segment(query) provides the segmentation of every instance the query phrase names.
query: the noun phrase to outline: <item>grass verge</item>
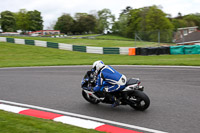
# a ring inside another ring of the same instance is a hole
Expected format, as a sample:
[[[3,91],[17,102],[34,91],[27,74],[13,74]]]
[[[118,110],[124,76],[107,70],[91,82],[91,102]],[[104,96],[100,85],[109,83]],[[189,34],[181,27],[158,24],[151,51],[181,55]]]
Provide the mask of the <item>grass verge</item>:
[[[47,41],[51,42],[62,43],[78,45],[87,46],[104,47],[157,47],[159,46],[158,43],[154,42],[137,41],[135,42],[134,40],[130,41],[127,41],[127,38],[115,36],[107,35],[103,36],[101,36],[97,37],[97,41],[96,39],[76,39],[62,38],[58,38],[40,37],[7,37],[10,38],[18,38],[32,40],[36,40]],[[163,43],[165,44],[160,44],[160,46],[173,45],[175,44],[169,44]],[[110,40],[105,40],[109,38]],[[116,40],[111,40],[113,39],[118,39]],[[103,40],[99,39],[102,38]]]
[[[102,60],[106,63],[104,64],[117,65],[175,65],[196,66],[200,66],[200,55],[171,55],[149,56],[139,56],[117,55],[106,55],[94,54],[84,53],[72,51],[68,51],[50,48],[37,47],[37,46],[24,45],[14,44],[10,43],[0,42],[0,67],[13,67],[34,66],[49,66],[70,65],[91,65],[94,61],[98,60]]]
[[[65,124],[59,122],[55,122],[51,120],[42,119],[29,116],[28,116],[7,112],[0,110],[0,132],[5,133],[103,133],[95,130],[91,130],[77,127]]]

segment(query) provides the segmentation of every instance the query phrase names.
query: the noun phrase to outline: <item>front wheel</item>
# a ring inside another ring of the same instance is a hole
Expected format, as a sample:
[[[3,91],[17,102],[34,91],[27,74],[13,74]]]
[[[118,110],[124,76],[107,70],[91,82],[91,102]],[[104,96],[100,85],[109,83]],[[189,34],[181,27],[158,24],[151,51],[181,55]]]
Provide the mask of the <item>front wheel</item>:
[[[150,104],[150,100],[149,98],[144,92],[136,90],[137,91],[135,91],[129,95],[129,99],[130,103],[129,105],[136,110],[142,111],[146,110],[149,106]]]
[[[82,91],[82,95],[84,99],[93,104],[98,104],[100,101],[93,97],[89,95],[83,90]]]

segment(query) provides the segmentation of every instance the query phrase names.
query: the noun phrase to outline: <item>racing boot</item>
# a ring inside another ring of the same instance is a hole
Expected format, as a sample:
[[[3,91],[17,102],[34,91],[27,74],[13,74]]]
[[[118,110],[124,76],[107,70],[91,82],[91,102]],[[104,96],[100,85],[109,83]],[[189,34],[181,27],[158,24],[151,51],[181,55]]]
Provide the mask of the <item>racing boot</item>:
[[[121,104],[120,100],[113,96],[112,99],[114,102],[112,105],[112,107],[116,107],[120,105]]]

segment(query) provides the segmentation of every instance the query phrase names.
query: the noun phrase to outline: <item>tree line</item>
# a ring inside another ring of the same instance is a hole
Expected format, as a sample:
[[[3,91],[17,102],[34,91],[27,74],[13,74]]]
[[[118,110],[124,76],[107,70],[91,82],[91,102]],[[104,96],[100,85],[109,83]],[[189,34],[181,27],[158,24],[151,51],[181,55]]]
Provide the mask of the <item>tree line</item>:
[[[115,17],[111,12],[109,9],[104,9],[97,12],[96,11],[92,11],[94,12],[89,14],[85,13],[76,13],[74,17],[73,17],[69,14],[64,14],[58,18],[58,19],[54,27],[55,30],[59,30],[63,33],[68,34],[79,34],[98,33],[103,33],[108,30],[109,30],[110,27],[109,26],[114,22],[115,18]]]
[[[161,7],[154,5],[152,6],[145,7],[134,9],[129,6],[122,10],[120,14],[118,19],[115,18],[110,9],[103,9],[98,11],[94,11],[90,13],[76,13],[73,18],[69,13],[62,14],[57,20],[53,28],[55,30],[59,30],[63,33],[68,34],[74,34],[103,33],[108,31],[114,34],[120,35],[125,37],[129,37],[131,38],[136,37],[136,33],[140,34],[141,38],[145,38],[148,40],[155,41],[157,37],[157,32],[163,32],[160,37],[161,39],[169,36],[170,41],[173,33],[177,28],[186,27],[198,26],[200,29],[200,13],[191,14],[185,15],[178,13],[177,17],[171,17],[171,15],[163,12]],[[7,31],[14,31],[18,30],[27,31],[34,31],[43,29],[43,20],[40,12],[36,10],[32,11],[26,11],[25,9],[21,9],[19,12],[15,13],[8,11],[1,12],[1,21],[0,19],[1,26],[4,32]]]
[[[28,11],[25,9],[20,9],[20,11],[16,13],[9,11],[5,11],[1,12],[0,24],[3,31],[6,32],[14,32],[18,30],[20,30],[24,32],[29,31],[33,31],[42,30],[43,28],[43,20],[40,12],[36,10],[32,11]]]
[[[170,14],[165,14],[167,13],[163,12],[161,7],[153,5],[154,6],[145,7],[137,9],[133,9],[132,7],[126,7],[120,14],[118,21],[115,21],[115,22],[112,27],[112,33],[113,33],[126,37],[136,38],[137,36],[135,35],[139,35],[143,40],[152,41],[157,41],[158,39],[158,34],[159,32],[159,37],[161,42],[171,42],[173,37],[173,33],[179,28],[185,27],[189,27],[198,26],[199,29],[200,27],[200,13],[190,14],[182,16],[183,15],[179,12],[177,17],[172,18]]]

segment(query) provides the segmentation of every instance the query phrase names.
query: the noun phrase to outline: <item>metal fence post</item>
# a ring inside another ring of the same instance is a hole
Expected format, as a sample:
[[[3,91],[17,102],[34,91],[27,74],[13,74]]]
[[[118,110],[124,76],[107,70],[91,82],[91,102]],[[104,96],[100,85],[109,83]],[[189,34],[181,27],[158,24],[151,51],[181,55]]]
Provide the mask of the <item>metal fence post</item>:
[[[158,46],[160,46],[160,30],[158,30]]]
[[[136,35],[137,33],[135,31],[135,48],[136,46],[136,39],[137,41]]]

